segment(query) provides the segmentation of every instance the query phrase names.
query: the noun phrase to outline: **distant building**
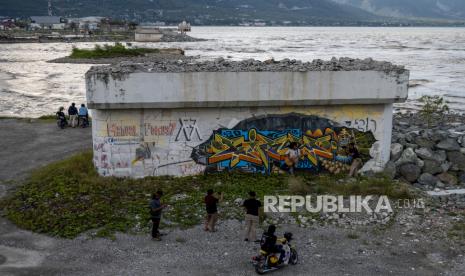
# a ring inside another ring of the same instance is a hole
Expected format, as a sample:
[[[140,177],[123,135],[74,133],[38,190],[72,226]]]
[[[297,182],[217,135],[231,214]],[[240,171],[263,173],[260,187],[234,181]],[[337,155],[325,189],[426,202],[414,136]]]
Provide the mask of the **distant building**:
[[[129,29],[129,27],[127,23],[123,21],[111,20],[113,19],[107,18],[103,18],[101,22],[100,29],[103,31],[109,32],[128,31]]]
[[[15,22],[15,20],[10,18],[2,18],[4,19],[0,19],[0,30],[7,30],[14,29],[16,27]]]
[[[66,21],[62,18],[58,16],[32,16],[31,19],[31,28],[42,29],[52,29],[57,30],[64,29],[66,24],[65,25]]]
[[[190,23],[188,23],[185,21],[184,21],[178,25],[178,31],[182,33],[180,34],[183,34],[187,32],[190,32],[191,31],[191,27]]]
[[[79,29],[82,30],[93,31],[98,30],[103,19],[106,19],[103,17],[92,16],[90,17],[86,17],[80,18],[78,19]]]
[[[159,42],[163,36],[163,34],[159,28],[158,27],[148,26],[141,26],[136,29],[135,34],[135,41],[138,42]]]

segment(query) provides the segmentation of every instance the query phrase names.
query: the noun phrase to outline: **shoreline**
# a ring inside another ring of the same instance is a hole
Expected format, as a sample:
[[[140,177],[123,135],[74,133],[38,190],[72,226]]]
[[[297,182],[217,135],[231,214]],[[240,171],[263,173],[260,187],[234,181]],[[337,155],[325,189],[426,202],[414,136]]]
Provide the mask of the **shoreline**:
[[[135,40],[134,33],[108,34],[100,35],[84,36],[73,34],[64,34],[56,35],[48,34],[26,33],[22,36],[14,33],[10,33],[0,32],[0,44],[13,44],[46,43],[66,43],[89,42],[117,42],[121,41],[130,42],[136,42]],[[160,41],[152,42],[153,43],[176,42],[194,42],[205,41],[208,39],[196,38],[185,34],[173,33],[164,33],[164,34]]]

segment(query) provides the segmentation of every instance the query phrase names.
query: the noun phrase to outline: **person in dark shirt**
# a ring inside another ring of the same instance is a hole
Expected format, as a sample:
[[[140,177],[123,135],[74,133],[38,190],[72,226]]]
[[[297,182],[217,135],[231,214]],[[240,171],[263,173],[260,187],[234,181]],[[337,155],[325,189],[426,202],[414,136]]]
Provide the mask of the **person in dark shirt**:
[[[205,202],[207,215],[205,223],[204,230],[207,231],[215,232],[215,225],[217,221],[218,217],[218,213],[217,206],[218,202],[222,200],[223,199],[223,195],[221,192],[219,198],[214,196],[214,193],[212,189],[208,189],[206,197],[205,195],[204,202]]]
[[[281,245],[276,244],[277,240],[277,236],[275,235],[276,227],[275,225],[269,225],[267,231],[263,233],[260,243],[262,251],[263,250],[269,254],[274,253],[280,253],[279,262],[282,262],[285,252],[283,249]]]
[[[166,206],[165,204],[161,204],[160,199],[162,197],[163,193],[160,189],[159,191],[152,195],[152,199],[149,204],[150,210],[151,219],[153,223],[152,230],[152,239],[159,241],[161,240],[160,236],[159,227],[162,211]]]
[[[361,157],[359,152],[354,142],[349,143],[348,154],[352,159],[352,161],[351,166],[349,172],[349,176],[352,177],[356,176],[360,167],[362,163]]]
[[[261,207],[261,203],[260,201],[256,199],[256,193],[252,190],[249,194],[250,198],[244,201],[242,206],[244,207],[246,211],[245,220],[245,231],[244,233],[245,239],[243,240],[248,241],[256,241],[256,228],[259,223],[259,208]]]
[[[59,127],[62,129],[67,125],[67,122],[64,111],[64,107],[60,107],[58,112],[56,114],[58,122]]]
[[[78,110],[77,109],[75,105],[75,103],[72,103],[70,107],[68,109],[68,113],[70,122],[69,123],[72,128],[76,127],[77,123]]]

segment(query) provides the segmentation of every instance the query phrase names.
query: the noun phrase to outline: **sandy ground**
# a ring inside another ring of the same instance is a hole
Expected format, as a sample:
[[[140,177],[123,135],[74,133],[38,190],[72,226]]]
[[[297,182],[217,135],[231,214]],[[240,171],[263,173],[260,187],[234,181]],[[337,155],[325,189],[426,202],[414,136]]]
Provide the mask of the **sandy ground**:
[[[154,242],[146,235],[117,234],[115,242],[109,239],[91,239],[86,233],[73,240],[58,239],[21,230],[5,219],[0,219],[0,275],[255,275],[249,260],[259,250],[257,245],[242,241],[242,224],[237,221],[220,221],[217,233],[205,233],[200,226],[188,230],[162,229],[166,234],[161,242]],[[271,275],[465,275],[464,247],[442,240],[442,227],[448,223],[448,219],[433,212],[421,217],[406,213],[398,216],[399,220],[385,231],[377,232],[370,226],[356,226],[351,229],[330,225],[301,228],[294,225],[281,226],[277,232],[293,231],[300,260],[299,265],[287,267]],[[52,123],[0,120],[0,139],[2,148],[0,152],[0,187],[11,188],[32,169],[90,147],[91,141],[90,130],[74,129],[60,130]],[[348,233],[354,233],[355,237],[350,238]]]

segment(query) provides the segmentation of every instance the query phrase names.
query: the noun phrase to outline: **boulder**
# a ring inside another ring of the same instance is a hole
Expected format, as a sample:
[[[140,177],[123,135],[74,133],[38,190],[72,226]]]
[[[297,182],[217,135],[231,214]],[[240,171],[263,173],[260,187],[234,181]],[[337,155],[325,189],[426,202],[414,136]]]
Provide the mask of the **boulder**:
[[[407,133],[405,136],[405,138],[406,142],[410,143],[414,142],[414,135],[411,134],[413,133]]]
[[[394,161],[398,160],[402,153],[403,149],[403,145],[398,143],[393,143],[392,145],[391,143],[390,156],[391,160]]]
[[[465,155],[460,152],[456,151],[451,151],[447,153],[447,157],[449,161],[453,164],[453,167],[455,167],[462,171],[465,170]]]
[[[428,148],[422,147],[423,148],[416,149],[415,152],[419,158],[423,159],[424,160],[434,160],[433,150],[432,152],[432,150]]]
[[[404,163],[399,167],[399,171],[402,176],[408,181],[412,183],[416,181],[420,175],[421,171],[421,168],[417,165],[413,163]]]
[[[406,143],[405,146],[413,149],[414,150],[420,147],[416,144],[408,143]]]
[[[462,136],[458,138],[458,142],[463,146],[465,147],[465,135]]]
[[[456,177],[453,175],[446,172],[444,172],[436,176],[440,181],[448,185],[457,185],[458,182],[457,177]]]
[[[441,150],[434,152],[434,159],[442,163],[443,162],[447,160],[447,154],[445,150]]]
[[[429,173],[422,173],[418,179],[418,183],[422,184],[423,185],[435,186],[438,181],[438,179],[431,174]]]
[[[447,138],[442,140],[435,146],[439,149],[445,150],[448,151],[458,151],[460,150],[460,146],[456,140],[457,139]]]
[[[425,173],[435,174],[442,173],[443,171],[441,167],[441,163],[435,160],[424,160],[424,166],[422,167],[422,171]]]
[[[431,134],[430,139],[437,143],[438,142],[442,141],[448,138],[448,133],[449,132],[440,130],[436,130]]]
[[[431,140],[427,138],[423,137],[416,137],[415,142],[419,147],[431,149],[434,147],[435,143]]]
[[[394,179],[396,175],[397,170],[394,162],[393,161],[389,161],[386,165],[384,169],[384,174],[390,178],[390,179]]]
[[[395,161],[396,166],[399,166],[408,163],[412,163],[416,164],[418,159],[417,156],[412,148],[406,148],[402,153],[400,157],[397,161]]]
[[[419,159],[417,159],[417,161],[416,165],[417,165],[421,168],[423,168],[425,164],[425,162],[423,160]]]
[[[379,141],[378,141],[376,142],[375,142],[369,150],[369,152],[370,156],[374,159],[378,159],[379,157],[378,155],[380,154],[381,150],[380,151],[381,145]]]
[[[446,185],[442,182],[441,181],[437,181],[436,183],[436,187],[439,188],[443,189],[443,187],[444,189]]]
[[[382,173],[384,170],[384,168],[379,165],[379,164],[374,161],[376,160],[368,160],[364,165],[359,171],[362,175],[368,175],[370,176],[378,173]]]
[[[447,172],[450,168],[451,167],[451,163],[447,161],[445,161],[441,164],[441,168],[443,172]]]
[[[459,183],[465,183],[465,172],[464,172],[460,174],[458,178]]]

